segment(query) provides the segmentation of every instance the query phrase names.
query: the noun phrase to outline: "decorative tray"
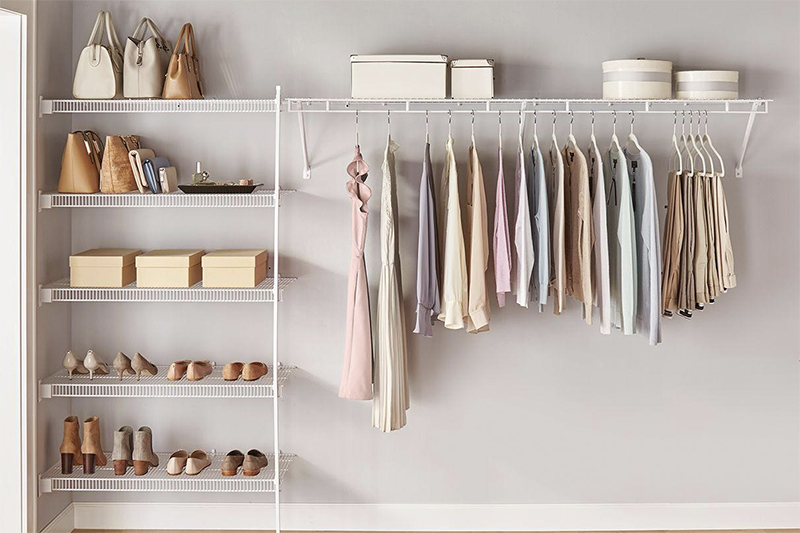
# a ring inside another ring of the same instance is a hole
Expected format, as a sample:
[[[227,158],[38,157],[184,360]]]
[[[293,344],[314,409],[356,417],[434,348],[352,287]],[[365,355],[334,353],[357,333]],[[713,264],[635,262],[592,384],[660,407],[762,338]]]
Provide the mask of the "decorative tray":
[[[178,188],[183,192],[187,194],[250,194],[257,188],[264,184],[258,183],[259,184],[247,185],[178,185]]]

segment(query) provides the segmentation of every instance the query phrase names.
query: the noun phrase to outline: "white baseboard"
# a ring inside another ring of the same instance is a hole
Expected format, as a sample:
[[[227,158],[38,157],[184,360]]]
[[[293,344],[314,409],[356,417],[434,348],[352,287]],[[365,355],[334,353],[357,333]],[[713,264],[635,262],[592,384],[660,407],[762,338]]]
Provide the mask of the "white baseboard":
[[[466,505],[357,504],[281,504],[283,530],[330,531],[602,531],[736,529],[783,529],[800,528],[800,502],[785,503],[661,504],[592,504],[522,505],[486,504]],[[122,529],[269,530],[274,528],[274,505],[238,503],[150,503],[74,502],[74,528],[107,530]],[[66,530],[51,524],[44,533],[62,533]],[[56,521],[66,520],[66,510]]]
[[[42,531],[42,533],[71,533],[75,526],[75,516],[73,504],[70,504],[45,527]]]

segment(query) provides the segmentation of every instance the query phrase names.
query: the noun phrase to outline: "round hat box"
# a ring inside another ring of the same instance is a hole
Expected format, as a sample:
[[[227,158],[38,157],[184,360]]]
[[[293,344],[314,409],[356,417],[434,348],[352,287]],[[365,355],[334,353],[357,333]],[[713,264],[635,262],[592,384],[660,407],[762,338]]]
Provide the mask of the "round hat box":
[[[675,73],[676,99],[705,100],[738,99],[738,81],[739,75],[738,71],[712,71],[681,71]]]
[[[612,100],[627,99],[672,99],[672,61],[638,59],[633,60],[616,60],[603,62],[603,98]]]

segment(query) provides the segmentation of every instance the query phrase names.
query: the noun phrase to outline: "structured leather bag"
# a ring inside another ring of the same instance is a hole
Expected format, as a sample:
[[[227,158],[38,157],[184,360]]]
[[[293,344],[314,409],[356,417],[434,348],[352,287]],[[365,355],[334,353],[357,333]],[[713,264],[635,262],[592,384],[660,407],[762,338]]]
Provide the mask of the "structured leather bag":
[[[154,157],[154,158],[143,160],[143,169],[148,184],[152,192],[158,194],[162,193],[160,181],[160,173],[159,175],[160,168],[165,168],[169,167],[169,161],[163,157]]]
[[[73,96],[77,99],[110,99],[122,96],[123,59],[122,48],[119,42],[110,11],[102,11],[98,14],[94,28],[87,44],[82,51],[79,57],[76,69],[73,86]],[[104,27],[109,41],[108,46],[102,44]]]
[[[102,163],[101,176],[101,192],[106,193],[127,193],[138,189],[129,157],[129,151],[141,148],[138,136],[107,136]]]
[[[153,21],[148,18],[142,18],[132,35],[127,38],[124,55],[123,95],[127,98],[159,98],[162,94],[167,67],[170,59],[171,45],[165,38]],[[145,39],[148,28],[152,36]]]
[[[200,72],[200,66],[193,29],[191,23],[186,23],[182,28],[167,70],[163,92],[163,99],[204,99],[204,92]]]
[[[140,193],[145,193],[149,187],[146,180],[143,167],[143,161],[155,157],[154,150],[141,148],[141,149],[130,150],[128,154],[135,181]]]
[[[103,147],[99,136],[94,131],[76,131],[68,134],[64,151],[62,156],[61,169],[58,186],[58,193],[96,193],[100,191],[100,182],[101,164],[103,153]]]

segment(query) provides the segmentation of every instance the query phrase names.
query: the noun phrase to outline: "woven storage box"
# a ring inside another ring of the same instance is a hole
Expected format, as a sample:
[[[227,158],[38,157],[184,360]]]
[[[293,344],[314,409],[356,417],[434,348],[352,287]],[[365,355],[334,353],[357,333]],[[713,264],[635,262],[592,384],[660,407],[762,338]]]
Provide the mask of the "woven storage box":
[[[69,262],[70,266],[70,286],[78,287],[120,288],[136,281],[135,257],[141,254],[141,250],[133,249],[92,249],[70,256]]]
[[[738,99],[738,83],[739,75],[738,71],[681,71],[675,73],[676,99],[685,99],[712,100],[719,99]]]
[[[174,250],[154,250],[136,257],[137,287],[158,288],[188,288],[199,282],[202,277],[201,258],[205,251],[194,249],[189,250],[178,249]]]
[[[672,99],[672,63],[668,61],[636,59],[634,60],[616,60],[603,62],[603,99]]]
[[[203,287],[228,288],[251,288],[256,286],[267,278],[267,250],[259,249],[245,249],[243,250],[217,250],[202,256],[203,282]]]
[[[447,56],[441,55],[351,55],[351,94],[353,98],[445,98],[447,85]]]
[[[490,59],[479,59],[477,60],[453,60],[451,63],[451,94],[453,99],[473,99],[494,98],[494,60]]]

